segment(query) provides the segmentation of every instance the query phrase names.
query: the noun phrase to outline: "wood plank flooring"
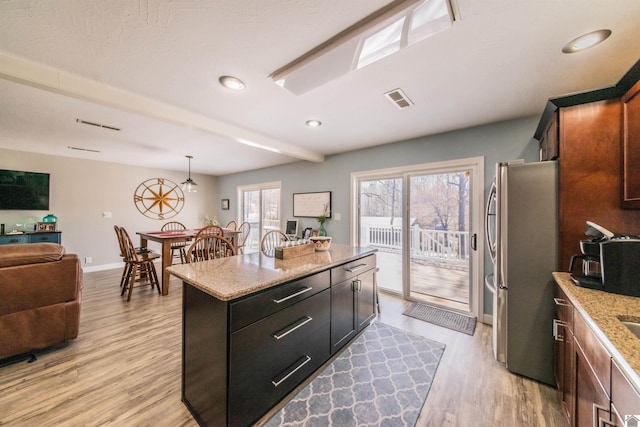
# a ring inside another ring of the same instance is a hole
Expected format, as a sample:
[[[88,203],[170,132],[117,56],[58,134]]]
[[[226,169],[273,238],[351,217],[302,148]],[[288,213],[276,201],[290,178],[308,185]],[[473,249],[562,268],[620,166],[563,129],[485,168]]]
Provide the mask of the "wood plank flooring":
[[[85,273],[79,338],[71,342],[39,353],[34,363],[22,362],[0,368],[0,426],[198,426],[180,399],[181,375],[181,283],[172,277],[169,296],[162,297],[148,288],[136,288],[129,304],[119,294],[120,270]],[[491,327],[479,324],[473,337],[428,324],[402,315],[405,303],[399,298],[381,294],[382,313],[379,321],[446,343],[447,347],[417,426],[565,426],[553,388],[511,374],[493,359],[491,353]]]

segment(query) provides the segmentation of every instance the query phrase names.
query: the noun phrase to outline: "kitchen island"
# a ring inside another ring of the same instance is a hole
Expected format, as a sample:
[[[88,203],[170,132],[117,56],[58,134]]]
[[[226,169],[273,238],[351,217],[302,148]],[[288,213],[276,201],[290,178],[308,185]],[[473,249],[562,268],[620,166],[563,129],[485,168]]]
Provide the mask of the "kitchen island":
[[[167,271],[183,280],[183,327],[182,400],[201,426],[248,426],[260,418],[369,324],[375,315],[376,294],[375,289],[376,258],[374,249],[334,244],[329,251],[317,251],[309,255],[283,260],[256,253],[170,267]]]

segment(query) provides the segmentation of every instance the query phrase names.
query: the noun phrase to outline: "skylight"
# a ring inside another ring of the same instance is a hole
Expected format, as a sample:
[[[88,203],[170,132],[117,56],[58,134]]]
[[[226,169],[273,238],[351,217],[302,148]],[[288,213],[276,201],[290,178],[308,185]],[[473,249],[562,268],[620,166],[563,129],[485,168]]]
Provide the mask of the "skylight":
[[[453,26],[453,17],[447,0],[406,0],[394,2],[387,7],[375,12],[357,23],[271,74],[275,83],[295,94],[300,95],[353,71],[364,67],[449,28]]]

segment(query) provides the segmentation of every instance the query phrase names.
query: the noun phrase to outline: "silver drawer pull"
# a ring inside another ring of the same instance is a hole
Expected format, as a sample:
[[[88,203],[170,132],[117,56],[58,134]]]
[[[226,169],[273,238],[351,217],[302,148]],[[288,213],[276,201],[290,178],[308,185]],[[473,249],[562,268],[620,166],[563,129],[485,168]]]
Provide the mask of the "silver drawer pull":
[[[565,306],[569,307],[572,305],[565,300],[566,299],[554,298],[554,301],[556,305],[561,306]]]
[[[296,362],[297,366],[286,374],[282,374],[274,379],[272,380],[272,384],[276,387],[278,386],[296,372],[304,366],[311,361],[311,356],[306,355],[300,359]]]
[[[355,266],[349,268],[345,268],[346,271],[351,272],[355,272],[360,270],[366,267],[368,265],[365,263],[363,264],[359,264]]]
[[[272,335],[275,339],[279,340],[284,337],[313,320],[310,316],[305,316],[294,323],[279,331]]]
[[[280,299],[272,299],[272,301],[278,304],[305,293],[312,290],[314,288],[310,287],[307,287],[295,293]]]

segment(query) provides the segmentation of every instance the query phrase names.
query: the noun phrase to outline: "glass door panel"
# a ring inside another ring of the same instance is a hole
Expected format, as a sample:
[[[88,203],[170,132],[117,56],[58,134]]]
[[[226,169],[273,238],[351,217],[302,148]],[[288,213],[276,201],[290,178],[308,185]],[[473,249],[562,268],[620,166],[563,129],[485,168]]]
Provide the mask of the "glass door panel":
[[[239,189],[239,194],[241,194],[242,206],[242,220],[250,223],[250,233],[245,244],[245,253],[255,252],[259,250],[260,244],[262,237],[267,231],[275,229],[280,229],[281,219],[280,210],[280,188],[269,186],[264,188],[256,187]]]
[[[470,294],[470,244],[469,225],[470,221],[469,208],[470,171],[463,170],[443,173],[426,173],[409,175],[408,187],[409,223],[408,232],[409,272],[408,289],[410,298],[430,301],[469,312]]]
[[[401,294],[403,289],[402,245],[403,233],[402,208],[402,195],[403,181],[402,177],[384,178],[365,180],[359,180],[359,245],[364,246],[371,246],[377,248],[377,263],[380,270],[377,275],[378,287],[384,290]]]

